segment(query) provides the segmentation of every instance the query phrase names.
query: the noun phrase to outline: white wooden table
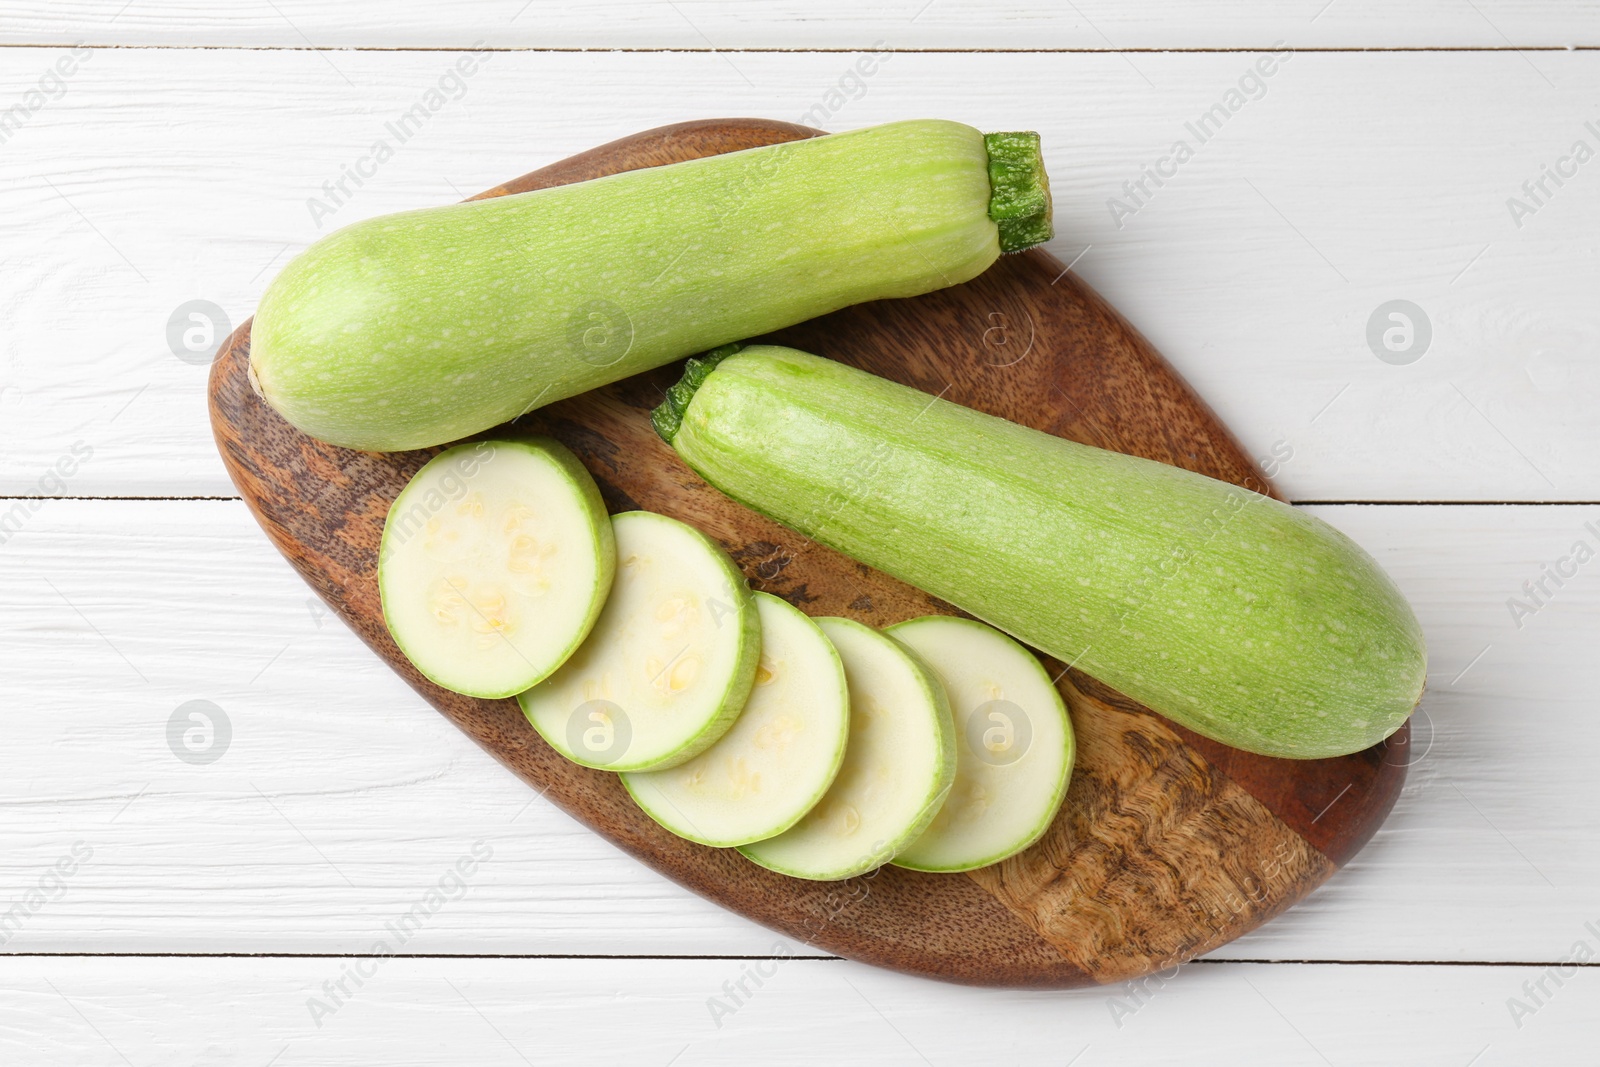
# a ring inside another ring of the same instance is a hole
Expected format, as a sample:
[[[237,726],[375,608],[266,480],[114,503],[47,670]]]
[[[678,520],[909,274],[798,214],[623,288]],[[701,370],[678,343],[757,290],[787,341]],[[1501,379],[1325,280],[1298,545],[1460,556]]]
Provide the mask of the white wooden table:
[[[807,3],[292,0],[2,0],[0,24],[0,685],[5,727],[0,807],[0,1054],[4,1064],[640,1063],[1473,1064],[1592,1062],[1600,1008],[1600,653],[1600,418],[1600,103],[1600,21],[1592,4],[1557,0],[1302,1],[811,0]],[[940,986],[805,953],[648,872],[533,795],[426,706],[325,612],[255,527],[215,456],[204,414],[205,367],[168,343],[168,317],[192,300],[210,301],[240,322],[285,259],[334,224],[455,198],[617,136],[688,117],[802,117],[835,130],[919,115],[1042,132],[1058,208],[1054,251],[1129,316],[1218,410],[1294,501],[1351,533],[1393,572],[1426,626],[1434,671],[1417,727],[1421,756],[1392,818],[1355,862],[1290,914],[1201,961],[1136,988],[1020,994]],[[338,184],[400,113],[442,85],[444,100],[421,130],[337,201]],[[194,699],[222,709],[204,763],[177,757],[168,721]],[[1409,350],[1368,346],[1369,321],[1391,300],[1414,303]],[[366,956],[393,921],[437,889],[427,920],[391,960]],[[1194,153],[1134,200],[1124,189],[1183,139]],[[1187,127],[1233,91],[1237,105],[1202,144]],[[460,49],[491,49],[471,78],[449,78]],[[852,72],[861,50],[880,53],[869,78]]]

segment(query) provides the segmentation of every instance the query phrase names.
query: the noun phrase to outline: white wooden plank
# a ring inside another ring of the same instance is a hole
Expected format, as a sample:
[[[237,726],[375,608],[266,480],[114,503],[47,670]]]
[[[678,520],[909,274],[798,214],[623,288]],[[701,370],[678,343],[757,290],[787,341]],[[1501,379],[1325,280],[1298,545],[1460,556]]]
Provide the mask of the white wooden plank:
[[[92,853],[62,893],[6,935],[5,950],[73,948],[114,951],[354,951],[435,885],[480,841],[492,856],[418,938],[423,951],[567,952],[577,945],[696,952],[744,950],[766,937],[755,927],[685,893],[620,854],[514,779],[417,697],[330,614],[263,538],[241,503],[52,501],[0,550],[0,633],[9,718],[18,723],[4,794],[5,911],[81,840]],[[180,705],[199,698],[219,705],[232,730],[214,763],[195,765],[179,759],[169,741],[168,722]]]
[[[1596,43],[1593,12],[1578,0],[1500,0],[1490,3],[1432,0],[1399,6],[1371,0],[1308,0],[1286,5],[1259,0],[1143,1],[1134,5],[1097,0],[1058,5],[1038,0],[901,0],[715,3],[710,0],[584,0],[559,4],[538,0],[459,0],[446,6],[414,1],[384,3],[368,0],[331,7],[308,0],[277,0],[269,5],[217,4],[208,0],[16,0],[8,5],[0,43],[60,43],[81,40],[99,44],[282,47],[463,47],[482,39],[502,47],[757,48],[860,48],[882,41],[899,48],[1225,48],[1268,45],[1281,39],[1302,47],[1530,47]]]
[[[8,774],[0,781],[0,914],[22,899],[80,839],[93,855],[5,941],[4,951],[357,952],[482,840],[494,854],[415,940],[420,952],[699,954],[764,952],[772,935],[671,885],[615,851],[523,787],[412,694],[339,624],[310,610],[308,592],[235,502],[133,502],[50,500],[0,552],[0,691],[6,693]],[[1600,625],[1600,563],[1589,562],[1518,629],[1505,602],[1580,539],[1600,548],[1600,509],[1567,506],[1475,507],[1339,506],[1314,509],[1374,551],[1416,606],[1430,641],[1433,670],[1419,736],[1432,738],[1395,813],[1366,852],[1305,904],[1218,954],[1247,959],[1558,961],[1593,914],[1600,859],[1574,844],[1592,838],[1600,785],[1590,767],[1600,736],[1593,705],[1600,673],[1593,652]],[[168,748],[167,722],[180,703],[213,700],[231,720],[232,742],[214,763],[193,766]]]
[[[0,1045],[9,1063],[207,1063],[292,1065],[337,1063],[630,1064],[865,1063],[951,1065],[980,1063],[1113,1064],[1402,1064],[1488,1067],[1545,1062],[1587,1062],[1600,1003],[1600,974],[1591,966],[1555,976],[1531,967],[1202,965],[1133,991],[1122,987],[1050,993],[970,989],[905,978],[842,961],[305,959],[28,959],[11,960],[0,1004]],[[1513,1019],[1507,1002],[1542,980],[1548,995],[1532,1013]],[[344,974],[358,966],[368,973],[359,986]],[[321,988],[343,979],[349,996]]]
[[[498,53],[323,226],[451,198],[627,132],[688,117],[738,113],[794,118],[838,104],[825,123],[839,129],[918,114],[941,114],[988,128],[1035,126],[1043,132],[1059,209],[1054,251],[1103,291],[1176,363],[1259,457],[1292,451],[1279,480],[1298,499],[1594,499],[1600,496],[1600,366],[1591,357],[1600,334],[1600,266],[1585,235],[1600,225],[1600,178],[1583,169],[1517,229],[1505,201],[1582,138],[1598,148],[1600,53],[1297,54],[1160,189],[1118,229],[1107,205],[1178,137],[1247,73],[1257,57],[1236,54],[1106,55],[896,55],[879,66],[857,99],[829,95],[853,69],[849,54]],[[6,237],[0,244],[0,299],[8,314],[0,342],[0,493],[60,492],[44,473],[78,440],[95,453],[67,483],[67,494],[228,494],[203,416],[203,369],[178,360],[164,339],[168,317],[186,300],[207,299],[242,318],[283,260],[319,234],[307,202],[386,133],[385,124],[449,72],[455,53],[155,50],[97,50],[0,151]],[[1420,363],[1392,367],[1367,349],[1366,324],[1378,306],[1398,297],[1419,303],[1432,322],[1432,346]],[[0,49],[0,93],[19,98],[62,53],[35,49]]]

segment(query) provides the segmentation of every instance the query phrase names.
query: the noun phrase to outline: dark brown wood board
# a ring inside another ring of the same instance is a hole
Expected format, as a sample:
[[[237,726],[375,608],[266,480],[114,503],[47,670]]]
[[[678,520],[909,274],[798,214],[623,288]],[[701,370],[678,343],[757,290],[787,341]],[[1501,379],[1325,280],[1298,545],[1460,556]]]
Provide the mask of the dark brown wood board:
[[[1044,657],[1069,703],[1079,748],[1068,797],[1044,839],[1018,857],[970,874],[933,875],[892,868],[833,885],[795,880],[758,868],[737,854],[676,839],[637,809],[613,774],[577,767],[546,746],[512,701],[466,698],[431,685],[406,662],[383,626],[376,581],[377,551],[387,508],[409,478],[436,450],[379,455],[334,448],[298,433],[258,399],[247,381],[250,323],[244,323],[219,353],[209,380],[214,436],[232,478],[270,538],[310,584],[376,652],[443,714],[526,782],[617,846],[678,883],[807,946],[913,974],[981,985],[1062,988],[1130,979],[1206,953],[1279,914],[1323,882],[1367,841],[1390,810],[1404,781],[1409,727],[1366,752],[1331,760],[1293,761],[1249,755],[1197,736],[1076,671]],[[1155,459],[1269,493],[1272,488],[1217,419],[1127,322],[1053,257],[1038,249],[1003,259],[973,282],[923,296],[858,306],[778,332],[771,339],[855,365],[968,406],[1077,441]],[[516,425],[561,439],[584,460],[613,512],[644,507],[688,521],[721,541],[756,587],[779,595],[814,615],[844,615],[878,627],[952,607],[816,544],[732,502],[701,482],[652,431],[648,414],[682,369],[676,364],[534,411]],[[492,197],[814,135],[817,131],[777,121],[705,120],[658,128],[593,149],[481,194]]]

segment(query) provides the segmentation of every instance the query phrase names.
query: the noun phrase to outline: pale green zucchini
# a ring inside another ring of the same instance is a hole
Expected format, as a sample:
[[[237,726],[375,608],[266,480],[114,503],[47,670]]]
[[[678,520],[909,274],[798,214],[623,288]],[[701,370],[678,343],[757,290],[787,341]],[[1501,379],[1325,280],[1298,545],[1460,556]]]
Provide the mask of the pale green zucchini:
[[[374,218],[336,231],[295,258],[270,285],[253,320],[250,379],[267,402],[298,429],[335,445],[370,450],[408,449],[444,443],[491,427],[538,407],[716,345],[762,333],[862,301],[915,295],[969,280],[1004,252],[1026,248],[1050,237],[1050,199],[1035,133],[988,134],[954,122],[921,119],[721,155],[521,194]]]
[[[816,540],[943,598],[1206,736],[1252,752],[1298,758],[1330,757],[1365,749],[1398,730],[1420,699],[1427,672],[1421,629],[1404,598],[1374,560],[1335,528],[1286,504],[1179,468],[1080,445],[965,408],[825,359],[782,347],[728,347],[691,366],[654,417],[659,431],[700,475],[724,493]]]

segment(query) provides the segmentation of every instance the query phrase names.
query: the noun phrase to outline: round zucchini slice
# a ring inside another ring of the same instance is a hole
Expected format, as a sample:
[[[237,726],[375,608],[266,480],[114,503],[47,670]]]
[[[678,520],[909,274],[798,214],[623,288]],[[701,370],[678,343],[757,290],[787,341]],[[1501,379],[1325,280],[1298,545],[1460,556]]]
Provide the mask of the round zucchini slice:
[[[1062,698],[1038,659],[1015,641],[982,622],[945,616],[929,616],[888,627],[888,633],[917,652],[942,680],[954,715],[957,757],[955,782],[945,804],[924,833],[893,860],[896,865],[922,871],[951,872],[976,869],[1012,856],[1036,842],[1050,825],[1065,795],[1075,755],[1074,733]]]
[[[833,882],[862,874],[886,864],[923,832],[942,804],[955,775],[955,744],[948,700],[936,676],[906,646],[875,630],[848,619],[824,618],[817,621],[841,656],[849,690],[851,724],[843,766],[826,794],[810,812],[785,833],[740,848],[745,857],[766,868],[798,878]]]
[[[761,636],[756,605],[741,573],[724,551],[698,530],[663,515],[636,510],[613,517],[618,567],[611,594],[588,639],[555,673],[518,697],[529,723],[559,752],[582,765],[616,771],[656,770],[686,762],[707,749],[729,729],[750,695],[759,659]]]
[[[425,677],[454,692],[485,698],[509,697],[536,684],[558,668],[585,639],[605,603],[616,570],[612,525],[593,479],[573,454],[552,438],[477,441],[449,448],[430,460],[397,496],[388,513],[379,553],[378,582],[385,621],[397,645]]]
[[[732,728],[705,752],[672,769],[622,774],[623,783],[640,807],[657,822],[678,836],[714,847],[738,846],[772,837],[790,828],[817,803],[834,779],[844,757],[849,725],[849,700],[843,667],[833,646],[818,625],[798,609],[771,594],[754,593],[761,627],[761,653],[750,698]]]

